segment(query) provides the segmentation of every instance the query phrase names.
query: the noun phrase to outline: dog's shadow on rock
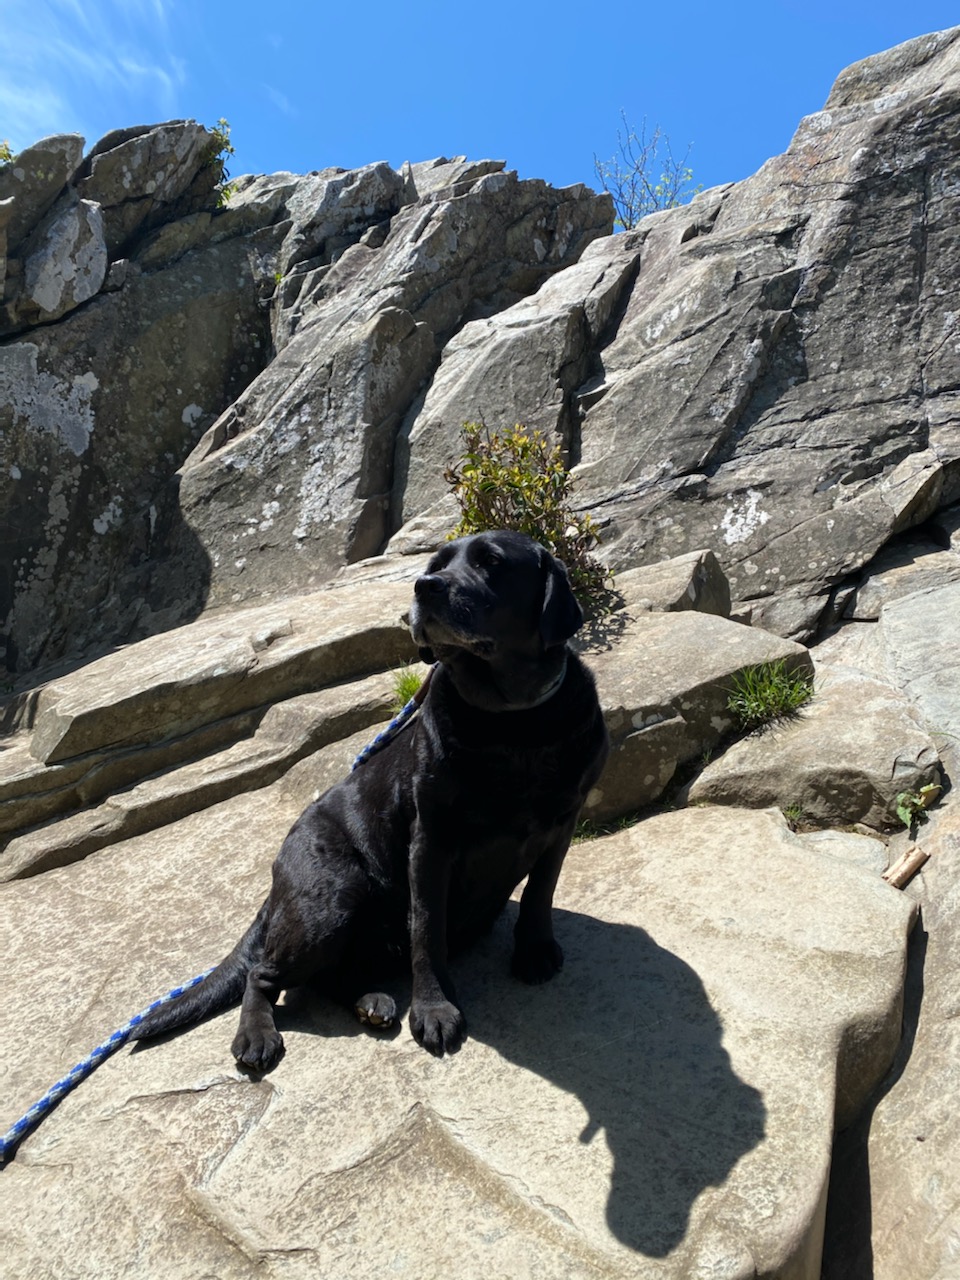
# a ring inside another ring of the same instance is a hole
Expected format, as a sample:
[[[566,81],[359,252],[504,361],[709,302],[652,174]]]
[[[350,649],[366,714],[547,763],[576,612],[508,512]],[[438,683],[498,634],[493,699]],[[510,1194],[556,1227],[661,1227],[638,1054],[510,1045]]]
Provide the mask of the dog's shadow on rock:
[[[613,924],[570,911],[554,910],[555,933],[565,952],[564,970],[543,986],[526,986],[509,976],[509,960],[517,905],[511,901],[489,936],[457,959],[451,969],[472,1039],[487,1044],[506,1060],[575,1096],[589,1116],[587,1125],[563,1131],[562,1120],[548,1131],[546,1159],[576,1166],[576,1153],[561,1153],[557,1144],[583,1145],[605,1140],[614,1161],[605,1214],[610,1231],[621,1243],[650,1257],[665,1258],[686,1236],[692,1205],[707,1187],[721,1185],[739,1160],[764,1139],[766,1111],[759,1091],[738,1077],[722,1044],[722,1025],[696,972],[635,925]],[[333,1037],[367,1033],[350,1013],[311,991],[290,991],[276,1013],[280,1028]],[[387,1034],[408,1036],[409,983],[385,984],[397,998],[402,1020]],[[584,1167],[584,1178],[597,1176],[593,1161]]]
[[[692,1204],[706,1187],[723,1184],[736,1162],[764,1139],[766,1111],[759,1091],[736,1076],[722,1042],[722,1025],[696,972],[638,927],[605,922],[561,909],[554,912],[555,933],[565,952],[565,968],[550,984],[528,988],[504,975],[504,946],[509,944],[516,908],[511,902],[493,935],[479,946],[469,962],[457,965],[456,980],[473,1038],[490,1044],[506,1059],[576,1096],[590,1117],[581,1133],[570,1132],[570,1142],[587,1143],[605,1138],[614,1161],[606,1213],[609,1230],[624,1244],[651,1257],[666,1257],[686,1236]]]

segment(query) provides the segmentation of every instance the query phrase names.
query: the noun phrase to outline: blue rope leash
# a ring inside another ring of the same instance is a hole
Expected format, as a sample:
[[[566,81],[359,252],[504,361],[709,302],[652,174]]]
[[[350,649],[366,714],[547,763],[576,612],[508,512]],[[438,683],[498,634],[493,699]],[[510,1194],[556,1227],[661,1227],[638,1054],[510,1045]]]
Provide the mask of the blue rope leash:
[[[11,1159],[19,1142],[51,1112],[62,1098],[94,1071],[98,1066],[127,1042],[131,1033],[149,1013],[170,1002],[201,983],[213,970],[214,966],[184,984],[174,988],[135,1015],[126,1023],[115,1031],[55,1084],[0,1138],[0,1166]],[[356,757],[352,766],[354,770],[383,748],[399,734],[420,707],[426,694],[434,668],[431,668],[418,690],[401,711]]]
[[[105,1060],[125,1044],[131,1033],[149,1013],[166,1004],[201,983],[213,970],[214,966],[184,984],[174,988],[156,1000],[115,1031],[46,1092],[41,1099],[10,1127],[0,1140],[0,1165],[11,1159],[20,1141],[49,1114],[63,1097],[90,1074]]]
[[[389,723],[356,757],[351,767],[351,771],[355,770],[392,741],[404,728],[419,709],[426,695],[435,667],[430,668],[417,691],[398,714]]]

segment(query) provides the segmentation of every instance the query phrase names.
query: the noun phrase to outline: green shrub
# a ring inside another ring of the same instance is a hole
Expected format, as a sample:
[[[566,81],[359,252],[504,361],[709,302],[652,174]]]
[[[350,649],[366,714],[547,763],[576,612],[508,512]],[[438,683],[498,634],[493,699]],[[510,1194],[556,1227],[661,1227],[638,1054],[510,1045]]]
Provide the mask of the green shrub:
[[[788,671],[785,658],[775,662],[768,662],[744,669],[734,677],[733,686],[727,705],[742,729],[749,730],[793,714],[813,696],[813,678],[809,672],[801,670]]]
[[[6,163],[12,161],[15,157],[14,153],[11,148],[8,140],[4,139],[0,139],[0,164]]]
[[[235,154],[235,149],[230,140],[231,128],[226,119],[221,117],[216,125],[209,128],[212,138],[207,156],[206,163],[216,167],[216,181],[220,188],[218,199],[218,207],[223,207],[228,201],[233,189],[229,184],[229,172],[227,166],[227,157]]]
[[[503,528],[531,536],[559,558],[567,568],[574,591],[587,615],[605,612],[609,572],[589,552],[600,542],[599,531],[589,515],[575,514],[568,505],[572,479],[564,464],[560,445],[551,445],[542,433],[519,424],[500,432],[490,432],[482,423],[463,424],[464,451],[460,461],[444,473],[461,510],[461,518],[450,538]]]

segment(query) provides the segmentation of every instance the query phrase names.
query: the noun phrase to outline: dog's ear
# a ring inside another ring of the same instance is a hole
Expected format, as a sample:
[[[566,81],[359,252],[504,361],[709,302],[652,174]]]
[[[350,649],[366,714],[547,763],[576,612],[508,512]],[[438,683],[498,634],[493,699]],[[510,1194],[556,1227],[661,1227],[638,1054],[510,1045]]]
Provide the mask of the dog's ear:
[[[545,648],[550,648],[563,643],[579,629],[583,622],[582,611],[571,588],[567,571],[563,563],[545,551],[543,557],[546,579],[540,625],[541,638]]]
[[[427,646],[421,646],[417,649],[421,661],[426,664],[431,665],[435,664],[437,660],[432,649]]]

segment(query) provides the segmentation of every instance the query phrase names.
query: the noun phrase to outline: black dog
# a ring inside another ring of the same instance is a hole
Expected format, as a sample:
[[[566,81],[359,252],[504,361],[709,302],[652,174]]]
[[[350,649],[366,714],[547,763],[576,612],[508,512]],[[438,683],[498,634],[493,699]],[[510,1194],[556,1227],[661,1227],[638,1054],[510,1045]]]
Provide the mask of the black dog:
[[[283,989],[313,982],[355,1007],[362,1020],[382,1026],[393,1022],[397,1007],[373,985],[401,962],[412,966],[411,1030],[418,1041],[437,1056],[459,1047],[466,1029],[447,970],[447,955],[487,931],[517,885],[527,875],[515,930],[514,973],[528,983],[549,980],[562,965],[562,953],[552,934],[552,896],[582,803],[601,772],[609,745],[592,677],[565,643],[583,622],[564,567],[536,542],[519,534],[496,532],[461,538],[436,553],[416,584],[410,626],[424,660],[437,662],[420,715],[396,739],[308,807],[289,833],[274,865],[272,891],[242,941],[202,984],[145,1019],[133,1038],[153,1036],[227,1008],[242,998],[241,1019],[232,1050],[239,1064],[265,1071],[278,1061],[283,1048],[273,1009]]]

